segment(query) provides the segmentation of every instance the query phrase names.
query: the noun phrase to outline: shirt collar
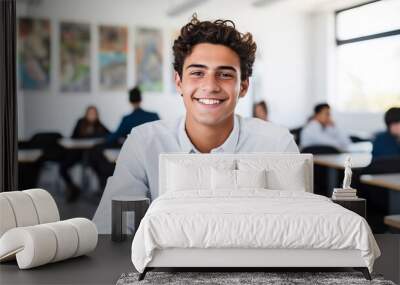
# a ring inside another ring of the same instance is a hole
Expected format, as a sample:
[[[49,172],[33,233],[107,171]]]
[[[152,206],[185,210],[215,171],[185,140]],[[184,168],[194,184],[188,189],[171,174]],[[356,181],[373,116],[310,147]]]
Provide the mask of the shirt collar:
[[[235,153],[236,147],[238,143],[239,137],[240,128],[238,116],[236,114],[234,117],[234,126],[229,136],[224,143],[220,146],[211,150],[211,153],[222,153],[220,152],[229,153]],[[191,142],[186,132],[185,127],[185,117],[183,117],[180,122],[179,127],[179,143],[183,152],[188,153],[201,153],[196,148]]]

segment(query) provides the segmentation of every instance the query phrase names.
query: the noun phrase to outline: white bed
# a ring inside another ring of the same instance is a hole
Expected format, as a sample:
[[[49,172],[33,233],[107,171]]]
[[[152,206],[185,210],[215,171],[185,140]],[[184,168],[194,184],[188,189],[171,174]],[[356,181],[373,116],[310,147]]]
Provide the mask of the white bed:
[[[313,169],[312,156],[305,154],[265,154],[161,154],[159,166],[159,183],[160,195],[153,202],[141,223],[132,243],[132,261],[137,270],[142,273],[139,279],[143,279],[147,270],[157,267],[226,267],[354,267],[362,270],[366,278],[370,278],[374,260],[381,255],[367,222],[360,216],[332,202],[328,198],[312,194]]]

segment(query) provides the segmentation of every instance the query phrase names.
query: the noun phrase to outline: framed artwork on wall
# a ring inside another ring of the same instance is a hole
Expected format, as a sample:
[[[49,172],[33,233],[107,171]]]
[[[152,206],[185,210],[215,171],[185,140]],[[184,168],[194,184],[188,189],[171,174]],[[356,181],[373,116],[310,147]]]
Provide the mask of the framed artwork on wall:
[[[59,67],[60,87],[60,92],[90,92],[91,86],[91,70],[90,43],[91,39],[90,30],[90,25],[81,23],[60,22],[60,63]]]
[[[19,18],[18,33],[18,50],[19,76],[20,88],[24,90],[34,90],[41,91],[49,89],[50,81],[50,74],[51,64],[50,60],[51,56],[50,43],[51,28],[50,21],[45,19]]]
[[[99,52],[98,56],[99,66],[99,73],[100,79],[99,86],[101,91],[120,90],[125,90],[127,87],[127,61],[128,39],[128,31],[127,27],[109,26],[102,25],[98,27],[99,31]]]
[[[162,73],[163,69],[162,40],[162,32],[156,29],[144,28],[139,28],[136,30],[135,45],[135,62],[137,82],[139,85],[142,91],[146,91],[161,92],[163,89],[163,78]]]

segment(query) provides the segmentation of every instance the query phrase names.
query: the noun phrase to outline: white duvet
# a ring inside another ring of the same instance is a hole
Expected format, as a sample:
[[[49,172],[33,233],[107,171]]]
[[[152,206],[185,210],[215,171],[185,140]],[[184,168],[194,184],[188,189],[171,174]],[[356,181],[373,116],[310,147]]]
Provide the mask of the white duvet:
[[[283,191],[259,189],[251,189],[231,192],[212,193],[193,191],[168,192],[155,200],[141,222],[132,244],[132,261],[136,269],[141,273],[152,258],[155,249],[176,248],[278,248],[324,249],[359,249],[371,273],[374,261],[380,255],[380,251],[365,219],[354,213],[334,203],[325,197],[309,193],[297,191]]]

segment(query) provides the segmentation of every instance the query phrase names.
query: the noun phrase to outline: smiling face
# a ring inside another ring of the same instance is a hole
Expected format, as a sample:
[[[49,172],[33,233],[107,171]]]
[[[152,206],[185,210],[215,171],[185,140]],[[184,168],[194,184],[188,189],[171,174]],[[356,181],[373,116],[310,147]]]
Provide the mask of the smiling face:
[[[185,58],[182,73],[182,79],[177,72],[175,78],[177,90],[182,94],[186,110],[186,124],[191,126],[200,125],[212,127],[213,126],[232,126],[235,107],[239,98],[246,94],[248,87],[248,80],[240,81],[240,60],[238,55],[232,50],[225,46],[217,44],[202,43],[194,46],[191,53]]]

